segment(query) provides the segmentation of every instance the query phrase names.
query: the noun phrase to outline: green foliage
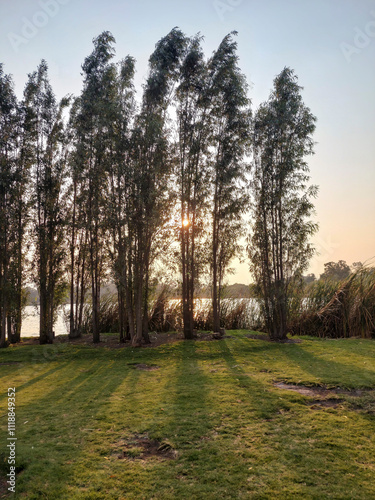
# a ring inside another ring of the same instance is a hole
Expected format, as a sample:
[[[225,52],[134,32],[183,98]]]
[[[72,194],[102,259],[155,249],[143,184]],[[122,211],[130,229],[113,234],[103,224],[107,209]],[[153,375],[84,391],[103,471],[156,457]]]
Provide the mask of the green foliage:
[[[30,74],[24,93],[25,118],[23,126],[23,143],[24,155],[28,155],[32,179],[32,190],[31,194],[32,208],[32,220],[31,224],[34,235],[35,250],[34,257],[34,280],[38,287],[40,298],[40,343],[53,343],[53,326],[57,308],[60,304],[63,297],[61,292],[64,288],[64,268],[66,251],[65,238],[67,212],[66,199],[66,144],[63,120],[63,112],[69,101],[65,98],[58,105],[48,78],[48,67],[46,62],[42,60],[36,71]]]
[[[296,286],[307,267],[314,250],[309,242],[309,238],[317,229],[317,225],[309,220],[315,209],[311,200],[317,193],[316,185],[308,187],[309,175],[305,157],[313,153],[313,135],[316,119],[302,101],[301,90],[293,70],[286,68],[275,78],[274,88],[268,101],[260,106],[254,120],[254,176],[252,181],[253,213],[252,230],[248,245],[251,267],[262,296],[262,304],[268,332],[273,339],[285,339],[287,332],[288,310],[288,289]]]
[[[324,272],[320,275],[320,279],[340,281],[345,279],[349,276],[351,271],[350,268],[345,261],[341,260],[336,263],[334,262],[329,262],[324,264]]]
[[[247,96],[248,87],[245,78],[238,66],[237,45],[233,40],[233,36],[237,33],[232,33],[224,38],[216,52],[208,62],[208,78],[210,83],[207,92],[207,99],[210,103],[209,143],[212,184],[211,204],[212,210],[212,231],[209,263],[211,268],[214,331],[219,331],[220,325],[221,309],[220,305],[224,279],[231,261],[235,256],[240,255],[242,248],[238,243],[240,237],[244,235],[244,223],[242,217],[248,207],[248,193],[245,188],[248,167],[244,162],[245,154],[249,152],[249,147],[251,139],[251,121],[250,102]]]
[[[23,305],[22,293],[24,258],[22,252],[22,244],[24,240],[25,224],[25,205],[26,177],[20,157],[20,150],[19,146],[22,112],[13,90],[13,82],[11,76],[4,73],[3,66],[0,63],[0,347],[7,346],[7,336],[14,341],[18,340],[20,336],[22,309]]]

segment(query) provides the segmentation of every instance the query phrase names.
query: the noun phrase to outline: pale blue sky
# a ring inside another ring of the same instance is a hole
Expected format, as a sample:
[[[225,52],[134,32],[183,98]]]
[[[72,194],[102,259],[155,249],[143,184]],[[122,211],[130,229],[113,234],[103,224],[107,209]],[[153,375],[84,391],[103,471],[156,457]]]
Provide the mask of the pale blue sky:
[[[51,81],[58,98],[69,93],[78,94],[81,87],[80,65],[92,49],[92,39],[105,29],[111,31],[116,39],[117,60],[129,54],[137,59],[136,85],[140,86],[146,74],[148,58],[158,40],[177,25],[189,36],[199,32],[205,37],[204,48],[208,57],[228,32],[236,29],[241,68],[251,84],[250,95],[254,108],[268,97],[274,77],[286,66],[293,68],[298,75],[305,102],[317,117],[316,154],[309,161],[313,183],[321,186],[316,205],[320,231],[313,240],[321,254],[312,261],[310,271],[320,275],[325,261],[344,259],[349,263],[375,258],[375,0],[192,0],[130,1],[108,0],[0,0],[0,62],[4,63],[5,72],[13,74],[17,95],[21,96],[29,72],[35,70],[41,59],[45,58],[49,64]],[[248,264],[237,265],[238,272],[230,281],[249,282]]]

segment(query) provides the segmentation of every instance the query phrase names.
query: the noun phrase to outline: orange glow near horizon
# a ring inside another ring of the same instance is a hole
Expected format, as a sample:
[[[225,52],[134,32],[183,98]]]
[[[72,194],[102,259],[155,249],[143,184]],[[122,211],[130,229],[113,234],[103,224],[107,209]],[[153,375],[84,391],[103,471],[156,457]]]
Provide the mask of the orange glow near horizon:
[[[183,227],[188,227],[190,223],[191,222],[187,219],[184,219],[182,222]]]

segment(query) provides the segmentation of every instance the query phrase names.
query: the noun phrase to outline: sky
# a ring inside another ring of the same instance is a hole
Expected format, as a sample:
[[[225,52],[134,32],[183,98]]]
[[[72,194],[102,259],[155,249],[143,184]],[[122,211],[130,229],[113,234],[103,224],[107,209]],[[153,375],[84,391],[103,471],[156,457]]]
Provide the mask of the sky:
[[[275,76],[287,65],[294,70],[303,89],[302,94],[305,103],[317,118],[315,155],[308,159],[312,184],[319,185],[319,195],[315,201],[316,213],[315,219],[319,224],[319,231],[312,240],[318,253],[312,260],[308,271],[320,276],[326,262],[344,260],[349,264],[375,260],[375,0],[143,0],[0,0],[0,62],[4,63],[4,72],[13,75],[16,93],[21,98],[28,74],[36,69],[42,58],[48,62],[51,83],[58,99],[68,94],[78,95],[82,87],[81,65],[92,50],[92,39],[105,30],[111,31],[116,40],[116,60],[129,54],[137,60],[136,87],[140,90],[147,73],[148,59],[158,41],[177,25],[187,35],[201,33],[204,37],[204,50],[208,58],[230,31],[237,31],[239,64],[250,85],[249,95],[254,110],[269,96]],[[235,274],[228,279],[230,283],[251,281],[248,262],[234,262]]]

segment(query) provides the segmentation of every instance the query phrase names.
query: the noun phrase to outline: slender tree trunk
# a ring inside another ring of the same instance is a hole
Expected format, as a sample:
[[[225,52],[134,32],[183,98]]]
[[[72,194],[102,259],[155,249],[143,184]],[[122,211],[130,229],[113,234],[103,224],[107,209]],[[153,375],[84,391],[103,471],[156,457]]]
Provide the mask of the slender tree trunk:
[[[42,285],[39,292],[39,297],[40,305],[39,303],[40,325],[39,329],[40,331],[40,344],[50,344],[50,339],[48,329],[48,323],[47,319],[48,311],[48,307],[46,293],[46,288]]]
[[[182,246],[182,277],[183,281],[182,286],[182,295],[183,317],[184,339],[193,339],[193,333],[192,314],[191,285],[192,285],[190,276],[191,272],[191,260],[189,240],[189,226],[187,227],[182,226],[182,238],[181,242]]]
[[[98,228],[98,221],[96,220],[94,224],[94,228],[93,233],[91,240],[91,267],[92,295],[92,316],[93,338],[93,343],[99,343],[100,341],[99,321],[100,309],[100,282],[99,269]]]
[[[3,241],[3,255],[1,256],[0,271],[1,275],[0,282],[0,295],[1,299],[0,308],[0,316],[1,320],[0,325],[1,330],[0,333],[0,347],[4,347],[8,344],[6,343],[7,309],[7,284],[7,238],[6,229],[5,227],[3,233],[4,234],[0,235]]]
[[[99,306],[100,308],[99,295],[100,291],[99,290],[97,276],[97,272],[95,269],[92,276],[92,316],[93,338],[93,343],[100,343],[99,320]]]
[[[122,285],[123,317],[123,327],[124,331],[123,342],[132,340],[130,324],[134,324],[133,318],[131,321],[132,316],[129,317],[129,310],[131,307],[131,300],[129,292],[128,275],[127,271],[126,250],[124,246],[124,257],[122,269],[122,274],[121,281],[122,279],[121,287]]]
[[[151,243],[149,242],[146,249],[145,254],[145,277],[144,281],[143,314],[143,323],[142,334],[143,340],[146,344],[150,344],[151,342],[149,335],[148,322],[148,317],[149,295],[149,271],[150,261],[149,263],[150,257],[150,247]]]
[[[120,285],[118,285],[118,299],[119,321],[119,339],[120,343],[124,343],[125,341],[124,322],[125,324],[124,317],[124,300],[123,287]]]
[[[133,260],[133,252],[131,246],[129,245],[128,253],[127,266],[127,278],[125,292],[126,307],[128,320],[130,341],[133,341],[135,334],[135,326],[134,303],[134,288],[132,268]]]
[[[47,270],[48,266],[47,261],[48,252],[46,248],[45,239],[46,241],[45,232],[45,226],[44,223],[40,230],[42,233],[39,237],[39,257],[40,261],[39,272],[39,281],[40,289],[39,287],[40,307],[40,344],[47,344],[51,343],[48,318],[49,312],[48,307],[49,303],[48,299],[47,278]]]
[[[7,344],[6,339],[6,323],[7,315],[6,300],[4,290],[2,286],[2,296],[1,311],[0,316],[1,314],[1,324],[0,343],[0,347],[6,347]],[[4,281],[2,278],[2,283],[3,285]]]
[[[215,200],[214,204],[213,225],[212,257],[212,295],[213,317],[213,332],[220,332],[220,320],[219,305],[218,300],[219,300],[218,277],[218,241],[217,212],[218,208],[217,203],[216,193],[217,187],[215,187]]]
[[[74,315],[74,302],[75,304],[74,296],[74,288],[75,266],[75,235],[76,213],[76,202],[77,184],[75,178],[73,181],[73,206],[72,223],[71,238],[70,257],[71,263],[70,286],[70,325],[69,338],[77,338],[77,333],[75,328]]]
[[[135,283],[135,319],[136,323],[135,328],[135,335],[132,342],[134,347],[139,347],[142,345],[143,329],[143,285],[144,279],[143,250],[142,248],[144,244],[140,228],[138,234],[136,262]]]
[[[16,274],[15,297],[15,314],[14,321],[15,321],[13,334],[12,337],[12,342],[15,343],[20,342],[21,338],[22,314],[22,287],[23,267],[22,250],[23,236],[22,213],[22,199],[18,199],[18,221],[17,219],[18,229],[17,227],[18,238],[16,252]]]

